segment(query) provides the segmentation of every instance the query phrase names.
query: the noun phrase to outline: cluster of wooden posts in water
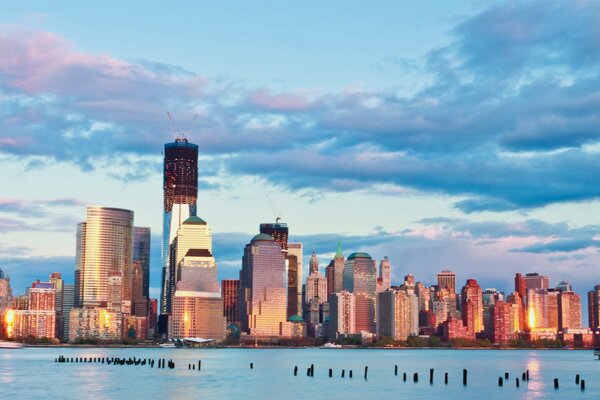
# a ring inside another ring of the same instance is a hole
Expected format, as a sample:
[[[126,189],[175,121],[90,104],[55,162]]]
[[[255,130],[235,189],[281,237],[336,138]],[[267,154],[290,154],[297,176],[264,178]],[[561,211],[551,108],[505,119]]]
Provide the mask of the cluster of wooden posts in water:
[[[125,358],[117,357],[66,357],[61,355],[55,359],[55,363],[98,363],[107,365],[122,366],[126,365],[129,366],[144,366],[148,365],[150,368],[154,368],[155,360],[158,363],[157,368],[166,368],[173,369],[175,368],[175,364],[172,359],[168,360],[164,359],[158,359],[156,360],[148,358],[143,359],[134,357]]]
[[[117,357],[66,357],[62,355],[54,359],[56,363],[98,363],[119,366],[128,365],[143,366],[147,365],[153,368],[156,360],[148,358],[140,359],[134,357],[125,358]],[[172,359],[168,360],[164,359],[157,359],[158,363],[158,368],[163,368],[175,369],[175,364]],[[529,370],[525,370],[520,377],[515,377],[515,387],[520,387],[521,382],[529,382]],[[509,381],[510,373],[506,371],[504,375],[498,378],[498,386],[503,387],[504,383]],[[575,380],[575,384],[580,386],[581,390],[585,390],[585,380],[581,379],[579,374],[576,374]],[[468,369],[463,369],[462,377],[463,385],[466,386],[468,381]],[[434,384],[434,368],[429,369],[429,383]],[[314,364],[307,368],[307,376],[314,377]],[[555,389],[559,389],[559,382],[558,378],[554,378],[553,383]],[[419,375],[416,371],[413,375],[413,382],[417,383],[419,380]],[[449,380],[449,375],[446,371],[444,374],[444,384],[448,384]],[[364,379],[366,380],[368,376],[368,366],[364,367]],[[188,370],[196,370],[196,363],[188,365]],[[329,367],[328,374],[329,378],[333,378],[333,369]],[[394,375],[398,377],[398,365],[394,365]],[[197,366],[197,370],[201,372],[201,360],[198,360]],[[341,369],[341,378],[345,378],[346,369]],[[403,372],[402,377],[403,381],[407,382],[407,373]],[[348,377],[353,379],[353,371],[348,369]],[[295,377],[298,373],[298,366],[295,366],[293,372]],[[253,369],[254,364],[250,362],[250,369]]]
[[[524,371],[520,380],[518,376],[515,379],[515,387],[520,387],[521,382],[529,382],[529,370]],[[508,382],[510,376],[509,372],[505,372],[504,377],[500,376],[498,379],[498,386],[502,387],[505,381]],[[576,374],[575,381],[576,385],[580,386],[581,390],[585,390],[585,380],[581,379],[579,374]],[[463,385],[467,387],[468,377],[468,369],[463,369],[462,377]],[[314,376],[314,364],[307,368],[307,376],[312,377]],[[434,384],[434,370],[432,367],[429,371],[429,383]],[[559,379],[555,377],[553,381],[555,389],[559,389]],[[413,382],[417,383],[419,380],[419,375],[417,371],[413,375]],[[446,371],[444,374],[444,384],[448,384],[449,380],[449,375]],[[364,371],[364,379],[366,380],[368,376],[368,366],[365,366]],[[333,369],[329,367],[328,374],[329,378],[333,378]],[[398,377],[398,365],[394,365],[394,375]],[[403,372],[402,377],[403,381],[407,382],[407,373]],[[293,372],[294,376],[297,376],[298,372],[298,366],[295,366]],[[345,377],[346,370],[342,369],[340,374],[341,378]],[[353,378],[353,371],[348,369],[348,377]]]

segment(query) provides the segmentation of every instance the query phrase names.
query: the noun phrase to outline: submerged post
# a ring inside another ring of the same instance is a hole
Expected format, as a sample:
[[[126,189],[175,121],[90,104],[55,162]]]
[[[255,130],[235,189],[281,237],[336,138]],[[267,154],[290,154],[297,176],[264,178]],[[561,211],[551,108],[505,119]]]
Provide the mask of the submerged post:
[[[498,379],[498,386],[502,387],[503,385],[503,379],[504,378],[500,377]]]
[[[368,370],[368,366],[365,366],[364,374],[364,378],[367,379]]]
[[[463,385],[467,385],[467,381],[468,373],[467,369],[463,369]]]
[[[444,376],[444,383],[447,384],[448,384],[448,373],[446,372]]]
[[[416,382],[414,383],[418,382],[418,373],[415,372],[413,376],[413,382]]]
[[[559,388],[559,382],[557,378],[554,378],[554,388],[557,389]]]
[[[398,374],[398,367],[396,364],[395,366],[394,373],[396,377]]]
[[[434,369],[432,367],[429,372],[430,372],[429,374],[429,378],[430,384],[433,384]]]

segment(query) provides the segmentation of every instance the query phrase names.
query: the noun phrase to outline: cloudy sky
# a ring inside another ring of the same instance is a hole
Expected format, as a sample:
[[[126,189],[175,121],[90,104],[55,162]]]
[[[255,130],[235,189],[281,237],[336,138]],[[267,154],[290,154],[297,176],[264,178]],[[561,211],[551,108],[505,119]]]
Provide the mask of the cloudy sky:
[[[184,3],[91,2],[4,2],[0,16],[0,267],[10,274],[17,293],[33,280],[58,270],[73,280],[76,223],[85,218],[85,206],[92,204],[134,209],[136,225],[153,228],[151,292],[157,296],[160,283],[160,234],[162,227],[162,145],[175,137],[165,111],[172,113],[176,130],[184,131],[200,147],[198,213],[212,225],[220,278],[237,277],[244,245],[258,230],[258,224],[281,216],[290,226],[291,239],[305,243],[305,258],[316,249],[323,268],[341,240],[345,252],[368,251],[374,258],[391,257],[395,284],[408,272],[427,283],[434,283],[435,273],[445,266],[456,271],[459,283],[474,276],[482,286],[511,291],[515,271],[549,274],[552,286],[565,278],[582,294],[600,282],[600,2],[517,2],[460,1],[450,2],[244,2]]]

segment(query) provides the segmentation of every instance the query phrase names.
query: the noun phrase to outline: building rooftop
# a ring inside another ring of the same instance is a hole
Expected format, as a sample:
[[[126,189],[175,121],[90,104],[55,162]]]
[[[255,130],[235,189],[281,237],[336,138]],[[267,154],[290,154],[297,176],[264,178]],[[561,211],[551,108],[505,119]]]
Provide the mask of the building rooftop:
[[[208,224],[204,220],[197,216],[191,216],[182,223],[185,224],[195,224],[204,225]]]
[[[368,253],[364,252],[353,252],[355,253],[351,253],[348,257],[347,260],[352,260],[356,258],[361,258],[372,259],[372,258]]]
[[[304,321],[300,316],[296,315],[292,315],[288,320],[290,322],[304,322]]]
[[[251,241],[274,241],[274,239],[269,235],[261,233],[254,236]]]

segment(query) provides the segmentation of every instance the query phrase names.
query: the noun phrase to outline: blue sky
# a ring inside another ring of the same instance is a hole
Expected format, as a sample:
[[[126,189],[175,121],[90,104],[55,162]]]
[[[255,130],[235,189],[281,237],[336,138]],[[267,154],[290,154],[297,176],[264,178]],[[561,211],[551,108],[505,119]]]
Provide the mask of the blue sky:
[[[3,175],[0,196],[0,266],[11,275],[16,291],[56,270],[72,279],[76,223],[85,218],[85,205],[95,204],[133,209],[137,225],[152,227],[154,242],[151,284],[155,295],[160,284],[159,245],[161,226],[161,148],[174,137],[165,113],[172,112],[176,125],[200,146],[199,214],[213,227],[220,278],[237,276],[244,244],[257,232],[259,223],[273,220],[278,213],[289,223],[292,238],[305,242],[306,256],[315,248],[324,267],[340,239],[345,251],[369,251],[376,259],[389,255],[395,283],[408,273],[429,284],[442,266],[456,270],[459,282],[475,276],[482,286],[511,291],[515,271],[550,274],[552,285],[566,278],[581,295],[600,282],[600,226],[597,221],[600,191],[600,4],[593,2],[461,2],[291,2],[137,3],[18,2],[3,4],[0,23],[0,159]]]

